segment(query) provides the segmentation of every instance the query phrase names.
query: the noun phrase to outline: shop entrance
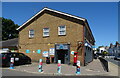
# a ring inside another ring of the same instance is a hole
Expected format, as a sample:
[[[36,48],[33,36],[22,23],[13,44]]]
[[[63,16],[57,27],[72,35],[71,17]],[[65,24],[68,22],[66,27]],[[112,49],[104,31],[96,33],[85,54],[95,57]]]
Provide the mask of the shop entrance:
[[[66,59],[65,59],[68,54],[67,55],[67,50],[58,50],[57,53],[58,60],[61,60],[61,63],[64,64]]]
[[[55,59],[54,60],[57,64],[58,60],[61,60],[61,63],[64,64],[69,64],[70,62],[70,45],[68,44],[56,44],[55,47]]]

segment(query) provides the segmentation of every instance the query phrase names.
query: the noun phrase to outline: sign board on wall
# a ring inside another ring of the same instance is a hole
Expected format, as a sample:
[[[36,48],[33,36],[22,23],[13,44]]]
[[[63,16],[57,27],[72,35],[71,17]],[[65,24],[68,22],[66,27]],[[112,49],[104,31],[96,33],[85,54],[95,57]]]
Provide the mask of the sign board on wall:
[[[26,53],[30,53],[30,50],[26,50]]]
[[[42,55],[43,53],[43,57],[49,57],[49,52],[47,51],[43,51]]]
[[[66,44],[58,44],[60,45],[56,45],[56,48],[57,50],[62,49],[68,49],[68,45]]]
[[[74,55],[74,52],[76,51],[71,51],[71,54]]]
[[[92,44],[91,46],[86,40],[85,45],[85,46],[89,46],[88,47],[92,48]]]
[[[40,54],[41,52],[40,48],[39,50],[38,48],[37,53]]]
[[[50,48],[49,51],[50,55],[54,55],[55,52],[55,48]]]

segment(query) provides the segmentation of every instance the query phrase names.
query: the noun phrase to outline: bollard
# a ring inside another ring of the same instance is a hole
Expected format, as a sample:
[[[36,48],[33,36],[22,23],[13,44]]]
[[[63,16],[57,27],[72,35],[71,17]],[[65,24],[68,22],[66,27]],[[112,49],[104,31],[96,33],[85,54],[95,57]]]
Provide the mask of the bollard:
[[[58,66],[57,73],[60,74],[61,74],[61,60],[58,60]]]
[[[80,74],[80,61],[77,61],[76,72],[76,74]]]
[[[44,71],[42,69],[42,59],[40,59],[39,62],[39,72],[40,72]]]
[[[10,61],[10,69],[14,69],[14,58],[11,58]]]

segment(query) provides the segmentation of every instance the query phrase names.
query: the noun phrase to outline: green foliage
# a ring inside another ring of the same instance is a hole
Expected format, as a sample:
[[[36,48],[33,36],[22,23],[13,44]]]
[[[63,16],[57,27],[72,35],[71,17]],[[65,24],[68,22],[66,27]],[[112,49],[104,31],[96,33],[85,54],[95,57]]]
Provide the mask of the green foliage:
[[[108,55],[108,53],[109,52],[105,51],[101,53],[104,55]]]
[[[104,45],[100,46],[97,48],[105,47],[103,46]]]
[[[2,18],[2,40],[6,40],[16,38],[18,37],[18,31],[16,30],[19,26],[12,21],[13,20],[9,19]]]

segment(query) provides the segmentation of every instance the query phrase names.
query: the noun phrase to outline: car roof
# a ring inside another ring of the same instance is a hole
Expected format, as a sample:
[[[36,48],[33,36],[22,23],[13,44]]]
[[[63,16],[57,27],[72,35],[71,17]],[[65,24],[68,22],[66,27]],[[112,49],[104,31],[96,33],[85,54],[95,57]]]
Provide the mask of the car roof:
[[[18,53],[13,52],[9,53],[0,53],[3,54],[24,54],[22,53]]]

